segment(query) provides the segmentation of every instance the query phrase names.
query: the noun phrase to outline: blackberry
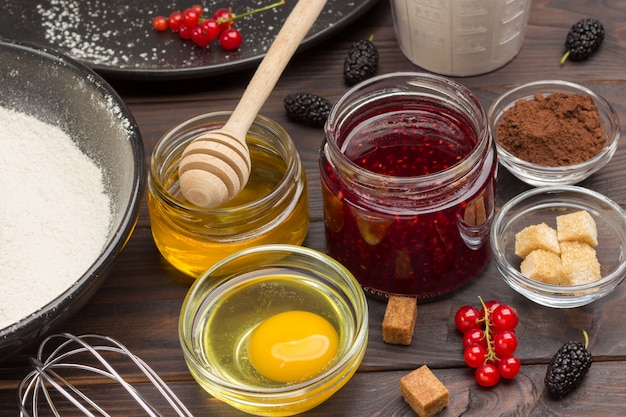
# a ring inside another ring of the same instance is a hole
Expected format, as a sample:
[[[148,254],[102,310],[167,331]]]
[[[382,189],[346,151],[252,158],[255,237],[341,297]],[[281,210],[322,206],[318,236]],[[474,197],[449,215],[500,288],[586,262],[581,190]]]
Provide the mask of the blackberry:
[[[565,44],[566,52],[560,61],[562,65],[568,57],[574,61],[581,61],[586,59],[599,48],[605,37],[605,31],[601,22],[593,18],[587,18],[579,21],[571,27],[567,35]]]
[[[315,126],[323,126],[330,112],[331,106],[330,101],[322,97],[308,93],[297,93],[290,94],[285,97],[283,102],[288,118],[294,121],[301,122]]]
[[[361,40],[353,43],[349,50],[344,62],[344,69],[343,71],[344,79],[348,85],[353,85],[357,83],[373,76],[377,73],[379,57],[377,49],[370,39],[366,40]]]
[[[552,398],[561,399],[576,388],[580,383],[590,368],[592,363],[592,355],[581,342],[570,341],[561,347],[556,353],[549,364],[544,381],[549,394]],[[585,340],[587,336],[585,332]]]

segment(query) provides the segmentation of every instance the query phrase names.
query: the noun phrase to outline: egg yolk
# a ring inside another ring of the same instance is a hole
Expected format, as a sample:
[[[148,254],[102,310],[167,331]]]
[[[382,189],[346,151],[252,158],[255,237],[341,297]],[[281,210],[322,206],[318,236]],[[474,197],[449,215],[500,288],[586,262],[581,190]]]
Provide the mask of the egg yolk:
[[[279,382],[297,382],[315,376],[325,369],[336,355],[338,347],[338,334],[332,324],[322,317],[314,313],[303,311],[287,311],[273,316],[265,320],[252,332],[248,346],[248,351],[251,363],[261,374],[270,379]]]

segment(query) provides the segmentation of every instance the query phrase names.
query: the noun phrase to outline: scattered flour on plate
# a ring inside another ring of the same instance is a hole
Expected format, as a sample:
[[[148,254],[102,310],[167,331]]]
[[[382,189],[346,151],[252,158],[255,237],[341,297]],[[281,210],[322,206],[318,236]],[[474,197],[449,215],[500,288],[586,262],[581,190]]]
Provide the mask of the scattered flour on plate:
[[[6,328],[40,309],[72,286],[91,266],[103,248],[109,232],[111,217],[111,200],[105,192],[102,170],[78,148],[69,136],[60,129],[25,114],[0,107],[0,254],[0,329]]]

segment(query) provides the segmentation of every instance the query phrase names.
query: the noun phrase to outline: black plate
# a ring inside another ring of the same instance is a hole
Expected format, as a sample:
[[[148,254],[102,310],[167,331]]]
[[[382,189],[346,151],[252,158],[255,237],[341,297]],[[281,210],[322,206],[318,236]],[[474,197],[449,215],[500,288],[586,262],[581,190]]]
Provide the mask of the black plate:
[[[178,79],[221,74],[250,67],[261,60],[296,1],[288,0],[282,6],[241,18],[235,24],[244,36],[244,42],[237,52],[225,52],[214,40],[210,48],[199,48],[190,41],[184,41],[172,32],[155,32],[151,27],[151,19],[157,15],[167,16],[173,11],[181,11],[193,4],[204,4],[206,10],[213,11],[221,7],[230,7],[234,13],[241,13],[270,4],[277,0],[212,0],[204,2],[192,0],[4,0],[0,21],[0,37],[30,42],[53,48],[68,55],[105,76],[120,79]],[[379,0],[328,0],[324,10],[303,42],[300,50],[323,40],[355,20]]]

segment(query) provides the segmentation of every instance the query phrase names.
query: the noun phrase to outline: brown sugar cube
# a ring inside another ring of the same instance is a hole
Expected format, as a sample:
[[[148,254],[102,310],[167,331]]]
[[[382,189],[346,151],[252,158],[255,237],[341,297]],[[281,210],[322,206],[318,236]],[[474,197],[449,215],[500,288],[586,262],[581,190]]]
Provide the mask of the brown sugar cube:
[[[562,267],[564,278],[564,285],[579,285],[595,281],[601,278],[601,267],[596,255],[595,249],[586,243],[578,242],[561,242],[561,249],[562,250],[561,257]]]
[[[431,417],[443,410],[449,403],[449,391],[439,380],[425,364],[423,366],[404,376],[400,381],[400,388],[402,396],[419,417]]]
[[[557,237],[557,231],[544,223],[534,225],[530,225],[523,229],[515,235],[515,254],[523,259],[531,252],[535,250],[540,249],[553,252],[557,254],[560,253],[559,241]]]
[[[417,315],[417,302],[415,298],[410,297],[390,296],[386,308],[382,325],[382,333],[384,342],[391,344],[411,345]]]
[[[537,249],[529,253],[520,265],[520,272],[525,276],[531,279],[553,285],[561,285],[563,280],[562,265],[562,261],[558,254],[541,249]]]
[[[558,239],[560,242],[569,241],[573,241],[584,242],[591,246],[597,246],[598,242],[597,237],[597,229],[595,221],[591,215],[585,210],[575,212],[556,217]]]

